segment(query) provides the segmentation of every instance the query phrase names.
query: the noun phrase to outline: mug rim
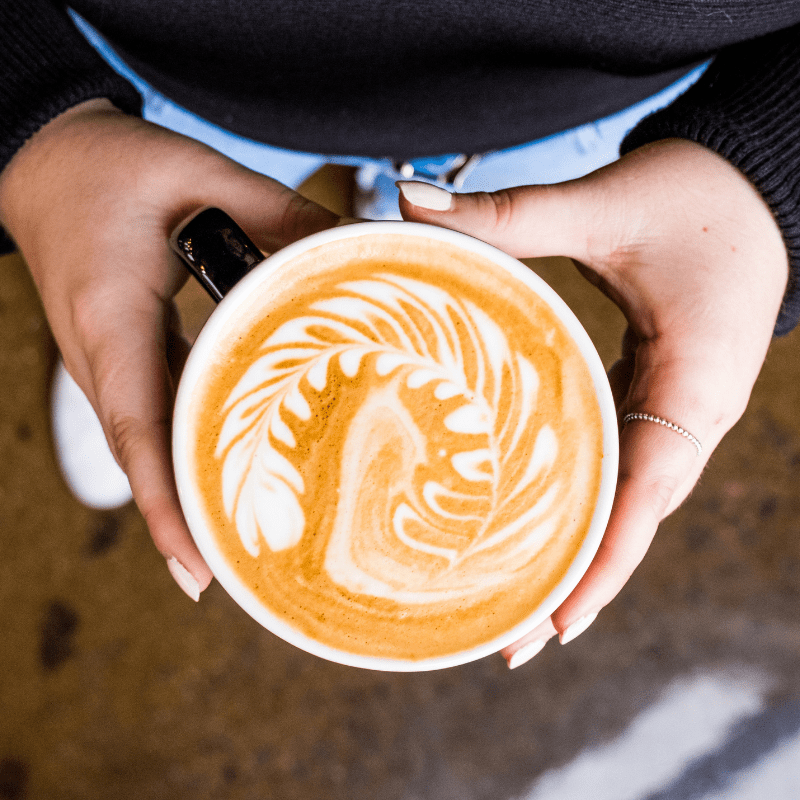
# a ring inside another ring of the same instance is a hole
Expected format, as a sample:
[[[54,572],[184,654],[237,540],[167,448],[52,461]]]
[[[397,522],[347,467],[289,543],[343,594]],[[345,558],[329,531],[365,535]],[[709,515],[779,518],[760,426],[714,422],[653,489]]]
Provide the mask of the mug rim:
[[[305,651],[339,664],[382,671],[403,672],[429,671],[464,664],[498,652],[531,631],[551,615],[573,590],[592,562],[607,526],[616,487],[618,463],[618,431],[616,410],[604,366],[591,340],[580,322],[564,301],[543,279],[517,259],[491,245],[467,234],[422,223],[395,221],[365,221],[324,230],[293,243],[262,260],[229,291],[214,310],[195,341],[184,368],[176,395],[172,429],[172,458],[179,499],[191,535],[215,577],[237,604],[267,630]],[[351,653],[322,643],[294,628],[268,609],[238,576],[219,550],[201,505],[190,467],[189,412],[195,389],[205,373],[209,354],[240,307],[253,298],[253,291],[267,281],[279,267],[313,248],[333,242],[366,235],[397,234],[416,236],[445,242],[487,259],[520,280],[550,307],[565,327],[578,348],[590,373],[601,415],[603,448],[599,493],[589,527],[577,552],[562,577],[543,601],[523,620],[502,634],[472,648],[447,655],[414,660]]]

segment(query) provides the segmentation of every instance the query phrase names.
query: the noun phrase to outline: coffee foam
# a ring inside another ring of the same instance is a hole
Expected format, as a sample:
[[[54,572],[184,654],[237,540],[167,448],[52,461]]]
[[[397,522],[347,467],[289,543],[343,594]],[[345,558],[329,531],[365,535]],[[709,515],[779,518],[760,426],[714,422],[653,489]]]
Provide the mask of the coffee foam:
[[[304,254],[273,275],[269,298],[256,298],[220,350],[219,361],[196,403],[197,436],[196,471],[208,518],[231,566],[267,607],[305,634],[346,652],[403,659],[427,658],[466,649],[491,639],[523,620],[549,593],[571,563],[589,525],[599,487],[602,452],[601,420],[588,370],[563,325],[543,301],[489,263],[452,245],[426,239],[383,235],[336,243]]]

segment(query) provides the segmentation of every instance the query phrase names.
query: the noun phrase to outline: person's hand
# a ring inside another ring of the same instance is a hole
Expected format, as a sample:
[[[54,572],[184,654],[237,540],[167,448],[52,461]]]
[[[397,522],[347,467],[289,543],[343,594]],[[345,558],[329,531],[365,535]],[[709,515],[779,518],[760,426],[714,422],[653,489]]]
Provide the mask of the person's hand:
[[[118,111],[108,100],[95,100],[79,105],[45,125],[20,150],[0,175],[0,221],[16,241],[31,270],[65,364],[98,413],[115,456],[128,476],[133,494],[156,544],[179,583],[195,600],[212,576],[189,534],[179,506],[171,465],[170,442],[173,384],[170,368],[186,356],[186,345],[175,331],[172,298],[188,275],[168,246],[169,233],[187,214],[207,204],[228,210],[263,251],[272,251],[296,239],[334,224],[338,218],[274,181],[247,170],[201,144]]]
[[[619,476],[613,510],[600,548],[585,577],[546,623],[502,652],[512,666],[522,663],[558,632],[565,643],[583,630],[619,592],[645,554],[660,522],[687,497],[717,444],[743,413],[767,351],[787,281],[787,253],[779,228],[762,198],[737,169],[708,149],[689,141],[667,140],[649,145],[582,179],[552,186],[528,186],[492,193],[453,195],[450,204],[444,191],[418,184],[401,184],[401,210],[405,218],[453,228],[485,240],[518,257],[565,255],[574,259],[581,273],[619,305],[628,322],[620,359],[608,373],[621,421],[628,412],[648,412],[683,427],[702,442],[702,455],[689,440],[662,425],[633,420],[621,429]]]

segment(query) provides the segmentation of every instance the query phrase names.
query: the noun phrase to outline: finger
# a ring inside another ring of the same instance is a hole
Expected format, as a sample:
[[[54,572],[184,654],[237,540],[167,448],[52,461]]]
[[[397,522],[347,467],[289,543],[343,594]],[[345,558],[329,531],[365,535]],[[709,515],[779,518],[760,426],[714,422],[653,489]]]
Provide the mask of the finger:
[[[167,235],[191,212],[204,205],[216,206],[229,213],[264,253],[271,253],[294,241],[338,224],[339,216],[278,182],[218,156],[214,165],[217,174],[204,176],[192,187],[194,191],[187,194],[183,186],[180,198],[176,198],[176,212],[170,220]]]
[[[551,618],[564,643],[592,621],[593,616],[617,595],[647,552],[659,524],[688,494],[725,429],[715,398],[722,383],[705,365],[702,358],[674,355],[664,343],[643,342],[637,350],[636,369],[628,396],[620,411],[649,413],[680,425],[697,437],[704,447],[702,453],[686,438],[664,425],[648,421],[631,421],[621,430],[619,473],[616,494],[608,526],[596,556],[582,580]]]
[[[527,662],[540,652],[545,645],[557,632],[550,617],[533,630],[520,639],[500,651],[502,656],[506,659],[509,669],[513,669]]]
[[[183,518],[172,470],[170,425],[173,401],[173,386],[166,353],[166,327],[169,309],[153,295],[140,299],[130,297],[129,302],[114,309],[99,310],[84,348],[86,354],[84,382],[92,388],[87,394],[93,402],[115,456],[128,477],[135,500],[147,524],[156,547],[167,560],[171,573],[186,592],[196,600],[213,577],[195,544]]]
[[[517,187],[490,193],[454,194],[440,187],[425,183],[400,181],[397,185],[400,189],[400,209],[404,219],[424,222],[449,228],[475,236],[519,258],[562,255],[581,260],[587,258],[585,209],[589,206],[584,202],[577,202],[569,184]]]

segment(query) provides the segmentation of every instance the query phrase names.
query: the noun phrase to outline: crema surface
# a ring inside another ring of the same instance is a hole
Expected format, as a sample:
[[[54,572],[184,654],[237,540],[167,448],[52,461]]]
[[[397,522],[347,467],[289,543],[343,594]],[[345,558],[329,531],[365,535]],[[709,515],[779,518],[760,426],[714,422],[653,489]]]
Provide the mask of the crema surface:
[[[322,246],[282,266],[272,278],[269,293],[253,299],[223,343],[193,406],[194,470],[208,521],[229,563],[262,604],[305,635],[345,652],[416,661],[457,652],[492,640],[528,617],[563,576],[588,531],[600,485],[603,446],[600,412],[587,366],[561,321],[533,291],[491,263],[449,244],[421,237],[367,235]]]

